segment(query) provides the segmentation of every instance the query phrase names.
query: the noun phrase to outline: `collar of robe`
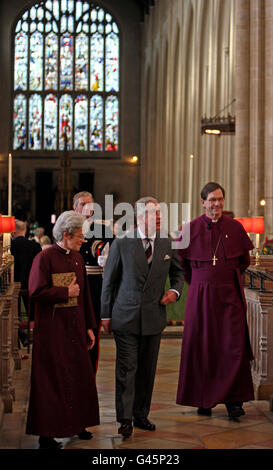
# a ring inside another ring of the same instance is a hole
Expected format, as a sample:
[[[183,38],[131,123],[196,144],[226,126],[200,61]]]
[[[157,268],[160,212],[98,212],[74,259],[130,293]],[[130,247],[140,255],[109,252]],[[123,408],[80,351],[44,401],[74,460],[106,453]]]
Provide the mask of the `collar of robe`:
[[[70,254],[71,250],[69,249],[67,249],[63,247],[57,242],[56,241],[56,245],[63,251],[64,251],[66,255]]]
[[[202,261],[211,261],[211,256],[212,224],[210,219],[204,214],[190,222],[190,242],[187,248],[179,250],[179,254],[184,258],[191,260]],[[253,249],[253,245],[250,239],[240,223],[228,216],[222,215],[218,220],[219,236],[221,233],[221,239],[226,258],[232,258],[237,257]],[[182,238],[183,236],[183,229],[182,231]]]

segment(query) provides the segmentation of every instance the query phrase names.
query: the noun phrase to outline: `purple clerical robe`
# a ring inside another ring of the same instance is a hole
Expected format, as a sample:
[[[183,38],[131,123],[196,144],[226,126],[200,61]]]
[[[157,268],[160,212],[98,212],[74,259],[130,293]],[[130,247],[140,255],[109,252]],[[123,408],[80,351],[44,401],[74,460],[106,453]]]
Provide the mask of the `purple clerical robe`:
[[[177,403],[183,405],[210,408],[219,403],[242,402],[254,399],[253,385],[251,375],[250,362],[253,358],[249,338],[246,316],[246,303],[240,274],[246,269],[250,262],[249,253],[253,245],[241,224],[229,217],[223,216],[215,224],[205,214],[190,223],[190,243],[188,248],[180,250],[180,256],[185,272],[185,278],[189,285],[187,297],[177,398]],[[216,259],[213,265],[214,254]]]
[[[41,252],[34,260],[30,274],[29,283],[29,294],[35,301],[35,323],[33,343],[31,387],[26,432],[30,434],[61,438],[72,436],[81,432],[87,427],[99,424],[99,412],[97,392],[93,371],[88,350],[87,329],[91,329],[96,326],[88,284],[83,261],[81,255],[75,251],[68,252],[56,244]],[[52,273],[75,272],[80,289],[77,306],[71,307],[55,308],[55,304],[65,303],[68,299],[68,287],[54,287],[52,283]]]

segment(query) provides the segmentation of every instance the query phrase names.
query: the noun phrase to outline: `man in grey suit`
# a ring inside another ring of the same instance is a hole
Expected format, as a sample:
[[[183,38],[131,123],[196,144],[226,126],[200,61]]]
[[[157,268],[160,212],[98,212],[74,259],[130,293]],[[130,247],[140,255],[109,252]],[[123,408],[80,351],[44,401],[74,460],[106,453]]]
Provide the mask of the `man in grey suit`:
[[[105,268],[101,300],[101,311],[102,325],[107,333],[113,331],[116,344],[116,406],[117,420],[121,425],[118,432],[128,438],[133,432],[132,420],[135,426],[142,429],[155,430],[155,425],[149,421],[148,416],[150,407],[162,330],[166,327],[166,310],[165,306],[177,300],[182,291],[184,279],[184,273],[177,256],[176,250],[172,249],[170,237],[160,237],[160,231],[162,219],[160,206],[155,198],[147,197],[137,201],[135,205],[135,211],[137,227],[134,231],[121,238],[116,239],[112,244]],[[171,288],[164,294],[166,279],[169,274]]]

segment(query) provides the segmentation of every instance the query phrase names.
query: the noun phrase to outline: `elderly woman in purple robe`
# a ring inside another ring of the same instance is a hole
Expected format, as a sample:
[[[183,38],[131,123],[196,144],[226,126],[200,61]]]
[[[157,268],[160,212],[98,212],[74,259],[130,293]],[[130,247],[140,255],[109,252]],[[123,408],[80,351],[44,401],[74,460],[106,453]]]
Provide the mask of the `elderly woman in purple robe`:
[[[31,387],[26,432],[28,434],[39,435],[40,448],[59,448],[62,444],[54,439],[77,435],[80,439],[89,440],[93,434],[85,428],[99,424],[99,411],[96,384],[88,350],[94,346],[94,335],[92,330],[96,325],[90,293],[82,257],[78,252],[84,240],[82,231],[83,217],[73,211],[66,211],[59,216],[52,232],[56,243],[35,257],[29,279],[29,293],[35,304],[35,323],[33,343]]]
[[[254,399],[250,362],[253,358],[249,338],[246,316],[246,303],[242,284],[241,275],[250,263],[249,251],[254,247],[241,223],[223,214],[225,191],[218,183],[210,182],[201,190],[201,200],[205,213],[190,223],[190,242],[188,248],[180,250],[181,261],[185,271],[185,278],[189,286],[187,298],[177,399],[178,404],[197,407],[198,414],[210,416],[212,408],[219,403],[225,403],[230,418],[237,418],[245,414],[243,402]]]

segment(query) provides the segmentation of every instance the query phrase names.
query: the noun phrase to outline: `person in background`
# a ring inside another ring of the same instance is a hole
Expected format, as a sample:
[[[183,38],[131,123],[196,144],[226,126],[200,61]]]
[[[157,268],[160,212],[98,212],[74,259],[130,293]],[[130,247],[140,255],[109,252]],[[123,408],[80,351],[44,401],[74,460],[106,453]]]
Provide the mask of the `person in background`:
[[[34,239],[37,243],[41,244],[41,237],[44,236],[45,230],[43,227],[39,227],[34,230]]]
[[[21,293],[19,297],[18,302],[22,299],[25,310],[28,314],[29,320],[33,320],[33,313],[30,307],[28,291],[28,285],[29,275],[34,258],[41,250],[40,244],[26,238],[27,226],[27,222],[16,219],[15,222],[16,231],[12,233],[11,244],[11,253],[14,258],[14,282],[21,282]],[[27,344],[27,334],[23,331],[19,329],[19,344],[22,343],[25,347]],[[19,312],[21,312],[21,305],[19,305]],[[19,317],[19,321],[23,320]]]
[[[249,251],[254,247],[243,227],[239,222],[223,214],[225,191],[218,183],[208,182],[201,191],[201,202],[205,213],[190,223],[190,242],[188,248],[178,250],[185,273],[185,279],[189,286],[187,297],[177,398],[177,404],[198,407],[197,414],[210,416],[212,408],[219,403],[225,403],[229,418],[237,418],[245,414],[242,403],[254,399],[250,362],[253,358],[249,337],[246,316],[246,304],[241,275],[250,263]]]
[[[73,200],[73,207],[74,211],[84,216],[88,221],[90,225],[90,231],[93,231],[94,235],[85,239],[80,250],[80,253],[83,257],[88,278],[88,281],[96,319],[96,327],[93,329],[96,341],[95,345],[90,352],[91,359],[94,371],[96,373],[98,365],[99,353],[100,331],[100,302],[103,274],[103,266],[100,265],[103,259],[102,257],[107,256],[108,247],[112,241],[112,232],[108,226],[106,225],[104,220],[94,220],[94,216],[93,205],[94,201],[93,196],[90,192],[82,191],[74,195]],[[96,238],[96,231],[102,235]]]
[[[34,330],[30,395],[26,429],[27,434],[39,435],[40,448],[53,449],[60,448],[62,444],[54,439],[78,435],[79,439],[88,440],[92,438],[92,433],[85,428],[99,424],[99,410],[97,393],[93,370],[88,351],[94,346],[95,339],[93,333],[96,323],[86,274],[82,256],[78,253],[84,240],[82,232],[83,217],[73,211],[66,211],[59,216],[53,230],[53,235],[56,241],[50,248],[41,252],[35,259],[31,269],[29,280],[29,293],[35,304],[35,326]]]
[[[52,245],[51,240],[47,235],[43,235],[40,239],[40,244],[42,248],[42,250],[44,250],[48,248]]]

